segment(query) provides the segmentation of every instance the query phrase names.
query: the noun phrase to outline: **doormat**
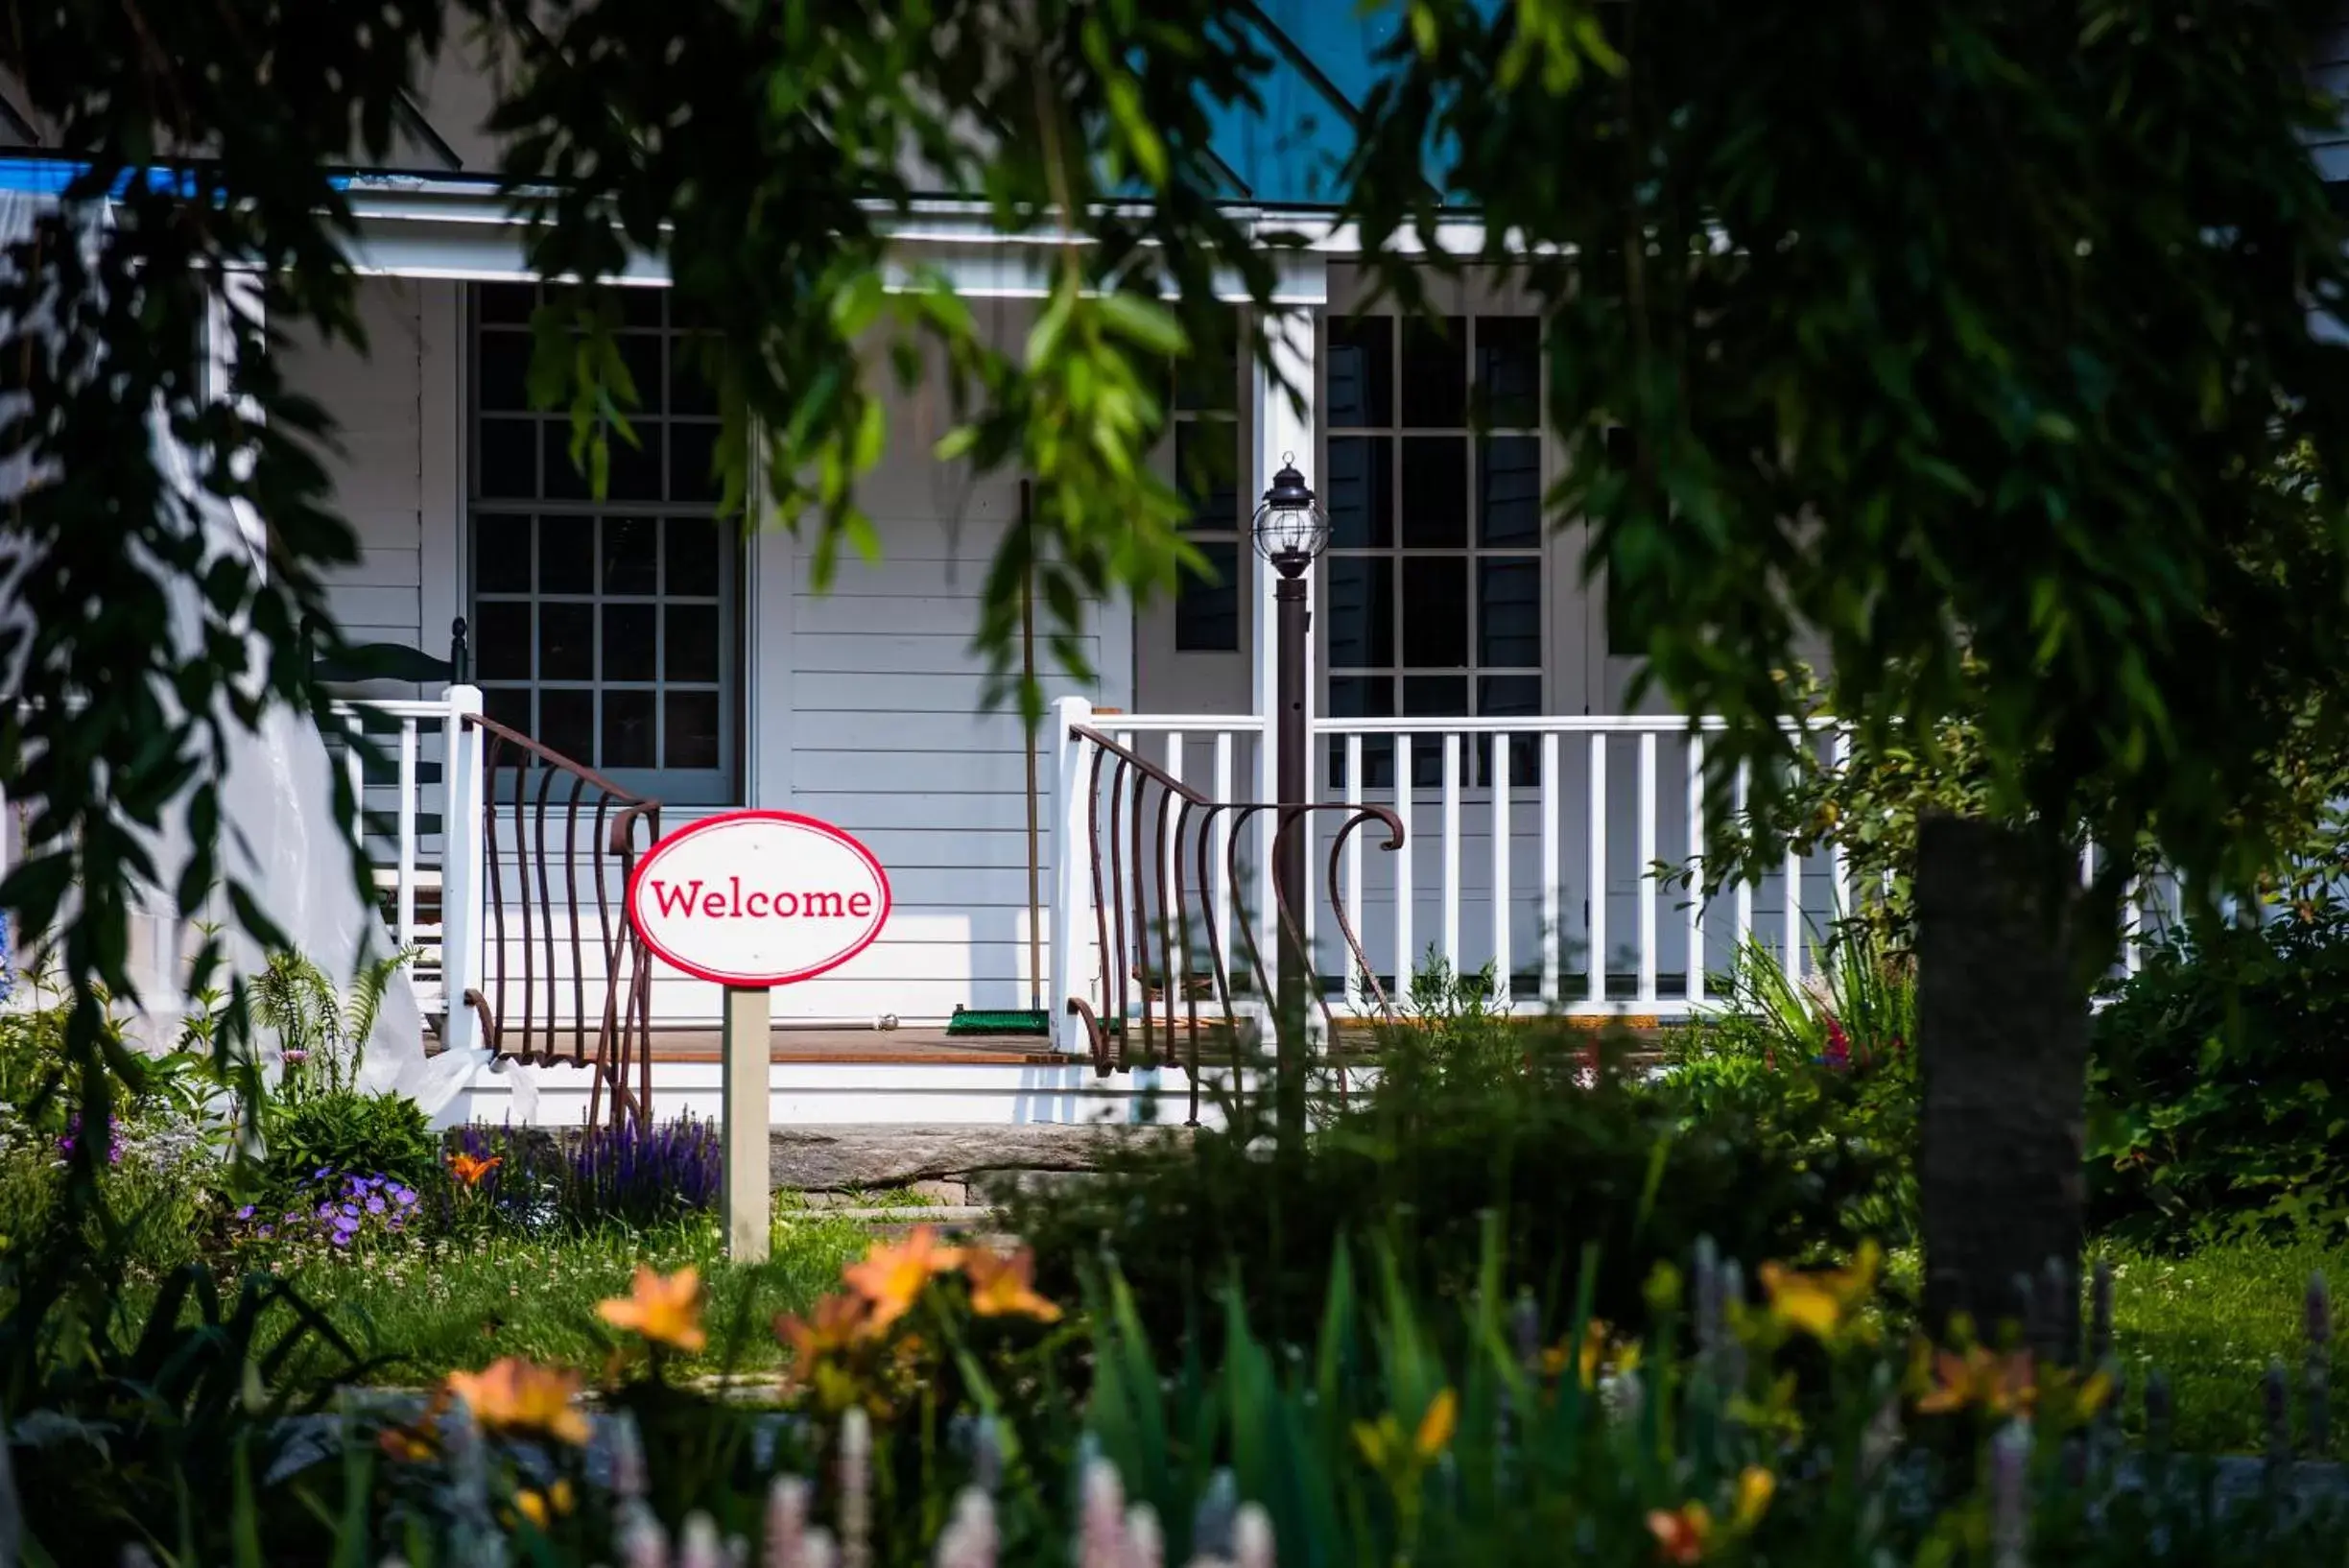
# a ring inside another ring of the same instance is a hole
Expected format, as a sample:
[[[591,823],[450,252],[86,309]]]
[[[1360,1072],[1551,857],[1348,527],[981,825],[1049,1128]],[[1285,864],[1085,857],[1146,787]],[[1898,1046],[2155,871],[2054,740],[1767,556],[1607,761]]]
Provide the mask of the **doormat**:
[[[1047,1013],[1039,1010],[971,1010],[958,1007],[950,1017],[945,1030],[948,1036],[1048,1036],[1051,1032]]]

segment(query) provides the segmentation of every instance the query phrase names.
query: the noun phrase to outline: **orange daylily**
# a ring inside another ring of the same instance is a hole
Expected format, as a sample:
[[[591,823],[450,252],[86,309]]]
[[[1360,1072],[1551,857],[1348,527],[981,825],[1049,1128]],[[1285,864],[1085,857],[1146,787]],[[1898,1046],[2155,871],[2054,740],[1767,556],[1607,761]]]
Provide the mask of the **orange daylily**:
[[[796,1363],[804,1366],[832,1351],[844,1349],[866,1336],[870,1328],[866,1302],[858,1296],[844,1294],[824,1297],[812,1310],[812,1321],[795,1315],[778,1315],[772,1323],[777,1338],[793,1349]]]
[[[635,1271],[630,1296],[601,1301],[596,1311],[604,1320],[620,1329],[633,1332],[648,1341],[692,1354],[706,1348],[707,1337],[700,1321],[700,1284],[697,1269],[689,1265],[665,1277],[641,1263]]]
[[[570,1513],[576,1498],[571,1483],[566,1479],[558,1478],[544,1492],[533,1489],[523,1489],[516,1492],[514,1500],[517,1511],[542,1533],[546,1529],[551,1516]]]
[[[1820,1339],[1829,1338],[1872,1291],[1883,1254],[1873,1240],[1863,1242],[1850,1268],[1798,1272],[1772,1262],[1764,1263],[1758,1272],[1774,1316],[1795,1329]]]
[[[1025,1316],[1046,1323],[1057,1321],[1063,1314],[1058,1306],[1032,1290],[1034,1259],[1031,1249],[1003,1254],[983,1247],[966,1249],[962,1262],[969,1283],[972,1312],[982,1317]]]
[[[872,1329],[884,1329],[910,1310],[932,1277],[957,1269],[963,1259],[960,1248],[940,1246],[938,1234],[933,1225],[916,1225],[904,1242],[894,1247],[876,1242],[863,1261],[842,1271],[843,1281],[872,1305]]]
[[[1701,1560],[1714,1531],[1709,1510],[1699,1502],[1692,1501],[1673,1510],[1655,1509],[1649,1512],[1647,1525],[1658,1542],[1658,1560],[1674,1565],[1694,1565]]]
[[[463,1152],[454,1152],[449,1157],[449,1164],[452,1172],[463,1184],[468,1187],[476,1186],[490,1172],[502,1164],[502,1156],[482,1157]]]
[[[1932,1387],[1918,1397],[1915,1408],[1919,1414],[1947,1414],[1977,1406],[1991,1416],[2003,1416],[2030,1408],[2036,1397],[2034,1363],[2029,1351],[2019,1350],[2001,1356],[1978,1345],[1970,1347],[1961,1355],[1946,1350],[1935,1353],[1932,1366]]]
[[[1458,1427],[1458,1395],[1449,1388],[1439,1390],[1426,1409],[1407,1444],[1398,1419],[1390,1411],[1376,1421],[1357,1421],[1352,1434],[1366,1461],[1383,1474],[1393,1474],[1398,1468],[1412,1474],[1437,1458],[1451,1440]]]
[[[591,1434],[587,1417],[575,1402],[581,1384],[578,1373],[538,1366],[519,1357],[508,1356],[478,1372],[452,1372],[445,1381],[448,1390],[465,1401],[477,1422],[489,1431],[534,1432],[572,1444],[583,1444]]]

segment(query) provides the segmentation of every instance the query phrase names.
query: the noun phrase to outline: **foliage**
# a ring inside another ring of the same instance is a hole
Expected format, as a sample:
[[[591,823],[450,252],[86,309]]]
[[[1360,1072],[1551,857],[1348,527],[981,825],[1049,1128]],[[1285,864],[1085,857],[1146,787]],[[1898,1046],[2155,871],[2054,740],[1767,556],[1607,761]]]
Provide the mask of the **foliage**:
[[[387,958],[364,962],[347,990],[341,990],[313,959],[291,949],[273,953],[251,989],[254,1019],[273,1036],[281,1071],[277,1086],[278,1101],[290,1105],[316,1097],[356,1092],[366,1046],[392,980],[418,955],[413,947]]]
[[[385,1174],[344,1175],[321,1168],[293,1192],[282,1211],[248,1203],[236,1211],[232,1241],[252,1262],[268,1261],[281,1270],[290,1257],[299,1255],[342,1255],[369,1266],[382,1249],[396,1243],[419,1218],[420,1196],[415,1188]]]
[[[2139,971],[2115,986],[2094,1020],[2089,1152],[2092,1212],[2101,1225],[2132,1240],[2171,1245],[2242,1229],[2272,1236],[2306,1228],[2319,1236],[2338,1235],[2349,1221],[2349,1167],[2340,1160],[2349,1081],[2336,1029],[2349,995],[2349,903],[2328,889],[2252,925],[2199,918],[2146,950]]]
[[[122,1286],[122,1257],[54,1230],[0,1260],[7,1304],[0,1320],[0,1405],[11,1414],[6,1445],[27,1528],[27,1549],[60,1562],[115,1562],[121,1541],[135,1540],[185,1561],[222,1559],[227,1537],[223,1503],[234,1497],[249,1516],[266,1505],[275,1534],[313,1535],[316,1528],[291,1499],[271,1494],[263,1480],[295,1433],[284,1417],[323,1410],[341,1380],[365,1374],[367,1365],[325,1319],[284,1283],[251,1274],[225,1293],[208,1270],[195,1263],[174,1271],[136,1312]],[[287,1376],[296,1358],[306,1358],[306,1376]]]
[[[1650,1085],[1620,1071],[1620,1046],[1556,1021],[1507,1024],[1480,1025],[1508,1031],[1510,1051],[1483,1047],[1492,1070],[1468,1071],[1471,1056],[1443,1031],[1402,1028],[1383,1033],[1375,1082],[1353,1084],[1344,1104],[1326,1094],[1311,1145],[1293,1160],[1268,1153],[1271,1110],[1251,1097],[1222,1105],[1225,1127],[1136,1137],[1110,1151],[1093,1178],[1008,1196],[1009,1228],[1035,1247],[1046,1290],[1066,1295],[1094,1259],[1108,1256],[1126,1272],[1150,1328],[1173,1341],[1211,1330],[1223,1284],[1235,1282],[1259,1331],[1282,1342],[1302,1342],[1317,1321],[1331,1260],[1376,1238],[1392,1247],[1415,1288],[1454,1295],[1474,1286],[1488,1215],[1497,1215],[1506,1253],[1528,1272],[1507,1282],[1553,1291],[1570,1286],[1587,1246],[1621,1263],[1600,1287],[1599,1310],[1612,1321],[1640,1322],[1639,1280],[1649,1261],[1684,1255],[1701,1234],[1749,1263],[1849,1243],[1849,1207],[1877,1189],[1892,1157],[1846,1135],[1833,1101],[1764,1101],[1720,1092],[1703,1101],[1671,1084]]]
[[[1988,814],[2133,844],[2143,833],[2197,883],[2248,890],[2296,806],[2267,762],[2290,735],[2342,736],[2349,631],[2334,609],[2349,581],[2338,467],[2349,435],[2349,351],[2326,340],[2314,315],[2349,296],[2349,259],[2304,136],[2338,111],[2302,71],[2332,15],[2320,5],[2147,7],[1950,5],[1890,22],[1867,2],[1819,12],[1669,0],[1528,28],[1520,8],[1416,7],[1369,98],[1351,202],[1382,282],[1408,302],[1423,298],[1436,207],[1420,173],[1430,145],[1455,149],[1442,194],[1483,216],[1485,247],[1450,264],[1498,268],[1547,321],[1546,419],[1565,449],[1549,511],[1589,519],[1590,557],[1639,629],[1649,676],[1682,709],[1728,718],[1707,751],[1713,822],[1727,821],[1732,777],[1748,763],[1754,806],[1779,831],[1796,697],[1782,674],[1823,653],[1833,707],[1871,748],[1928,741],[1951,714],[1974,720]],[[1605,461],[1614,428],[1627,433],[1632,462]],[[2312,464],[2306,486],[2271,482],[2292,461]],[[1555,159],[1589,165],[1590,179],[1560,183]],[[1894,103],[1904,134],[1880,134]]]
[[[263,1121],[267,1141],[261,1168],[264,1190],[274,1197],[289,1198],[305,1183],[346,1173],[381,1174],[412,1186],[421,1186],[437,1174],[439,1143],[418,1105],[393,1091],[370,1094],[345,1090],[271,1104]]]
[[[1390,1253],[1372,1248],[1366,1275],[1339,1261],[1316,1330],[1297,1347],[1260,1335],[1235,1300],[1208,1342],[1178,1351],[1153,1333],[1114,1269],[1093,1277],[1082,1319],[1026,1295],[1018,1260],[914,1235],[842,1271],[844,1291],[783,1330],[800,1343],[793,1418],[777,1424],[670,1376],[681,1350],[738,1333],[693,1270],[642,1270],[596,1313],[619,1336],[602,1377],[604,1414],[589,1418],[582,1376],[512,1356],[451,1374],[425,1406],[353,1418],[296,1479],[337,1560],[475,1561],[500,1552],[540,1562],[668,1561],[656,1540],[685,1519],[686,1561],[743,1559],[992,1568],[997,1563],[1114,1568],[1136,1560],[1517,1565],[1575,1559],[1610,1565],[1877,1562],[2016,1563],[2292,1568],[2337,1560],[2339,1501],[2290,1498],[2274,1465],[2265,1485],[2224,1487],[2151,1431],[2132,1485],[2119,1472],[2120,1392],[2107,1367],[2066,1369],[1963,1339],[1939,1347],[1888,1333],[1874,1296],[1878,1256],[1864,1246],[1841,1268],[1760,1270],[1752,1292],[1706,1247],[1644,1282],[1650,1329],[1631,1336],[1593,1317],[1591,1290],[1549,1300],[1506,1292],[1508,1268],[1489,1244],[1466,1295],[1415,1294]],[[226,1534],[267,1540],[289,1521],[234,1493]],[[1051,1377],[1058,1346],[1093,1369],[1082,1392]],[[989,1314],[990,1295],[1023,1310]]]

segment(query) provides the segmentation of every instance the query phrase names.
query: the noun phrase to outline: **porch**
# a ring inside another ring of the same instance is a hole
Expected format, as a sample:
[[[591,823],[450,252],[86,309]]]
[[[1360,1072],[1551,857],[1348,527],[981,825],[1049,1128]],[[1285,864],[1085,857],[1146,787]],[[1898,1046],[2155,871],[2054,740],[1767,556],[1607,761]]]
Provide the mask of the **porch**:
[[[1702,875],[1704,725],[1664,716],[1557,716],[1506,720],[1314,720],[1309,810],[1282,828],[1262,789],[1272,773],[1263,721],[1251,716],[1117,714],[1066,696],[1036,738],[1040,806],[1018,965],[999,980],[975,976],[942,1008],[934,985],[893,1004],[907,938],[891,931],[839,972],[832,996],[863,999],[862,1015],[811,1015],[778,999],[770,1092],[775,1123],[1212,1119],[1214,1096],[1264,1028],[1280,920],[1293,919],[1316,962],[1317,1039],[1340,1052],[1373,1019],[1409,1010],[1408,978],[1438,965],[1459,976],[1488,972],[1487,1005],[1514,1013],[1667,1028],[1702,1010],[1738,950],[1758,942],[1796,978],[1815,971],[1855,891],[1840,852],[1828,848],[1700,900],[1673,883],[1673,869]],[[344,758],[359,787],[365,834],[393,939],[419,952],[415,972],[433,1047],[480,1045],[526,1066],[535,1103],[518,1101],[512,1073],[482,1074],[464,1108],[493,1120],[578,1121],[649,1105],[660,1115],[717,1111],[719,987],[671,970],[632,938],[622,909],[634,861],[679,817],[486,716],[478,689],[459,683],[436,700],[351,700]],[[1290,912],[1274,897],[1270,869],[1279,832],[1308,839],[1306,896]],[[914,933],[920,962],[936,969],[935,945]],[[1823,729],[1811,739],[1830,754],[1839,739]]]

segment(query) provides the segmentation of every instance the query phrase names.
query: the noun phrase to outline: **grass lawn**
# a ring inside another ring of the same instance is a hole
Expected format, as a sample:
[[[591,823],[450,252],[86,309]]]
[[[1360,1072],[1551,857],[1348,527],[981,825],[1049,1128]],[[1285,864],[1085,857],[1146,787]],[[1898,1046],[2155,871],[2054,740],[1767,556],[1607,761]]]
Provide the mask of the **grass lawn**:
[[[2114,1251],[2116,1350],[2129,1375],[2131,1431],[2140,1419],[2137,1404],[2149,1369],[2162,1369],[2172,1387],[2177,1446],[2199,1452],[2257,1453],[2266,1448],[2261,1380],[2271,1358],[2281,1357],[2290,1373],[2296,1434],[2303,1419],[2301,1393],[2307,1345],[2302,1329],[2305,1290],[2312,1274],[2321,1271],[2338,1295],[2349,1287],[2349,1245],[2304,1244],[2212,1246],[2181,1258]],[[2334,1387],[2349,1392],[2349,1358],[2342,1354],[2342,1323],[2332,1342]],[[2331,1457],[2349,1461],[2349,1419],[2332,1422]]]
[[[509,1354],[592,1370],[603,1365],[620,1338],[595,1317],[596,1303],[627,1292],[638,1262],[666,1271],[696,1264],[707,1284],[705,1318],[712,1342],[706,1355],[677,1364],[682,1375],[772,1367],[781,1360],[770,1324],[777,1313],[801,1311],[838,1286],[842,1266],[861,1255],[872,1238],[865,1226],[804,1212],[778,1215],[769,1263],[742,1268],[725,1261],[719,1224],[713,1216],[641,1234],[619,1229],[544,1240],[489,1237],[466,1246],[406,1250],[382,1258],[325,1257],[297,1264],[285,1275],[307,1299],[323,1308],[363,1352],[389,1359],[370,1375],[377,1384],[418,1386]]]

